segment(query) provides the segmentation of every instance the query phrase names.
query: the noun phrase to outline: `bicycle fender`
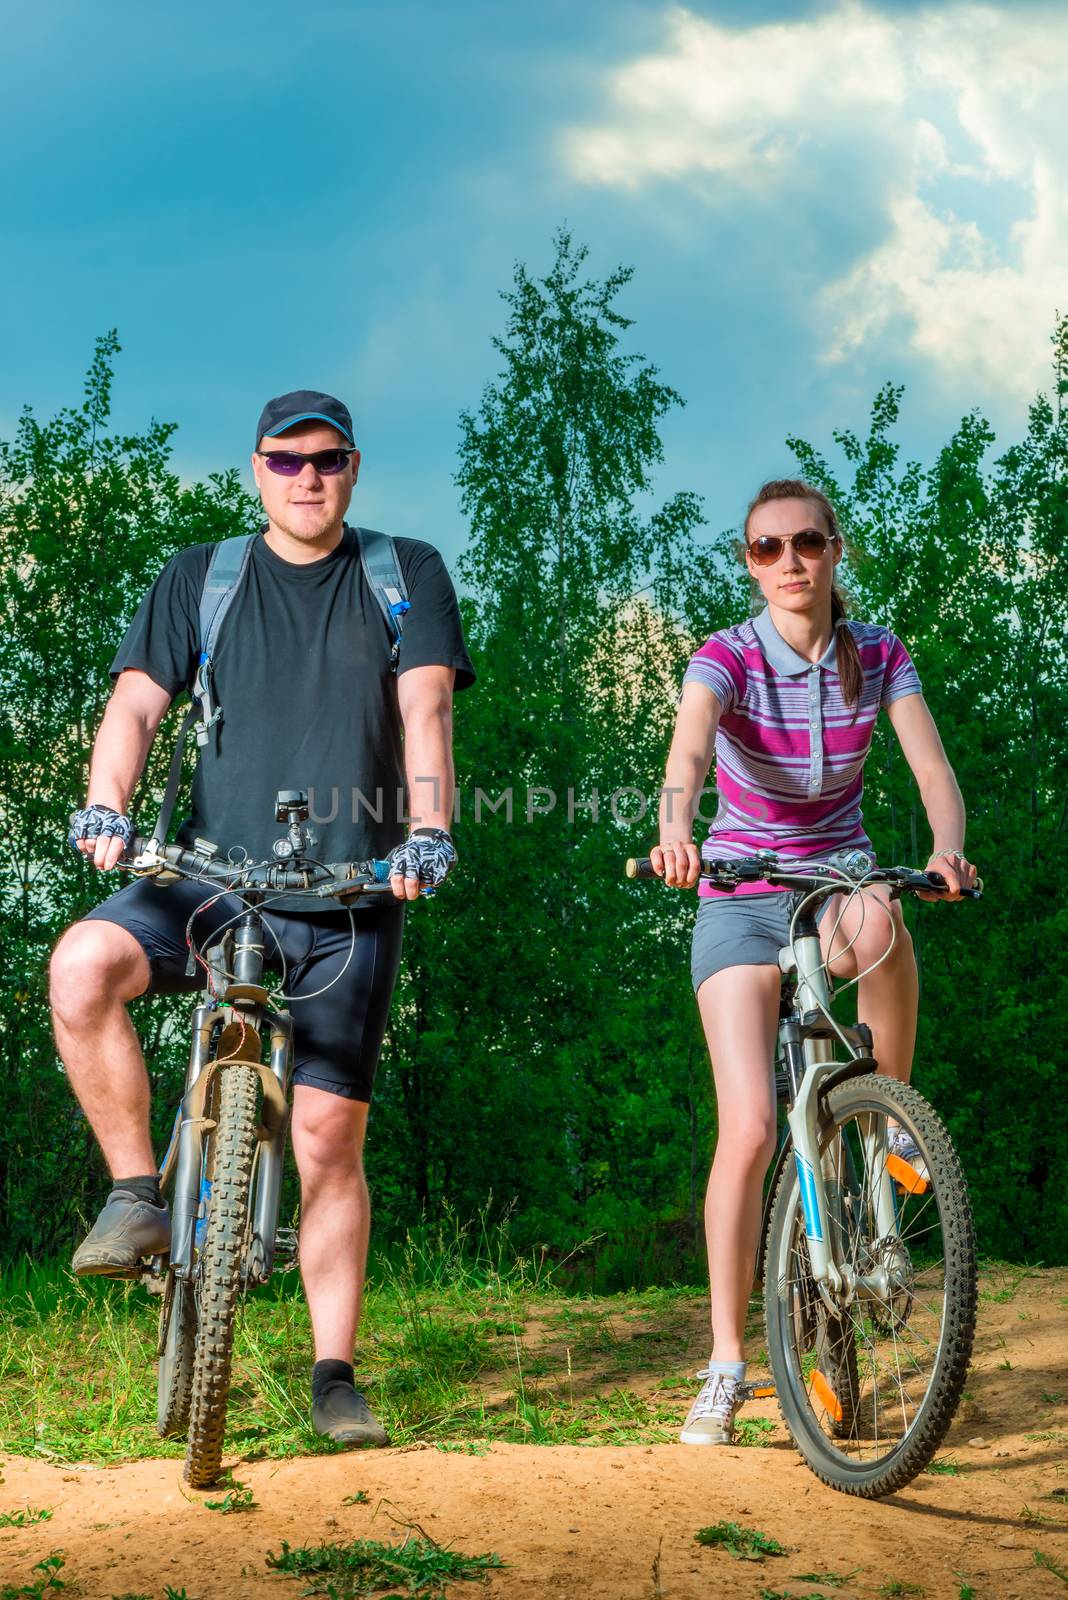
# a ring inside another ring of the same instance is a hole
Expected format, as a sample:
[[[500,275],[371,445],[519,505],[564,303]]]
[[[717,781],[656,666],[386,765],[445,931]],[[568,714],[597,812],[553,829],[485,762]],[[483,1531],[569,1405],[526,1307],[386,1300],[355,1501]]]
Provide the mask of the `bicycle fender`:
[[[822,1079],[818,1086],[817,1092],[820,1099],[824,1099],[829,1092],[843,1082],[855,1077],[877,1071],[877,1063],[872,1056],[858,1056],[850,1061],[839,1064]]]
[[[264,1107],[273,1118],[278,1119],[272,1126],[268,1124],[268,1132],[273,1132],[275,1128],[289,1116],[289,1105],[277,1078],[268,1066],[255,1060],[240,1060],[235,1063],[252,1068],[259,1076],[263,1089]],[[182,1102],[182,1120],[199,1120],[203,1118],[208,1086],[215,1072],[228,1063],[210,1060],[188,1091]]]

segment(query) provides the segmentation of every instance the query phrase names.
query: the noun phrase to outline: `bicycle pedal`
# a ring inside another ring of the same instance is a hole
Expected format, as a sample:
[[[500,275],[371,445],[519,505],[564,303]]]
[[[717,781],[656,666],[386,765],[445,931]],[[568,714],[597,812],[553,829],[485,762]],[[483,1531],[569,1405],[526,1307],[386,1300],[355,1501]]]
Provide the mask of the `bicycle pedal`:
[[[149,1263],[143,1263],[131,1273],[129,1277],[140,1280],[149,1295],[162,1295],[166,1288],[168,1265],[168,1256],[154,1256]]]
[[[290,1228],[279,1228],[276,1232],[275,1240],[274,1261],[275,1270],[284,1270],[297,1264],[298,1253],[298,1234],[296,1229]]]
[[[742,1385],[739,1392],[741,1400],[745,1402],[756,1399],[774,1398],[776,1394],[775,1384],[764,1381],[746,1383]]]

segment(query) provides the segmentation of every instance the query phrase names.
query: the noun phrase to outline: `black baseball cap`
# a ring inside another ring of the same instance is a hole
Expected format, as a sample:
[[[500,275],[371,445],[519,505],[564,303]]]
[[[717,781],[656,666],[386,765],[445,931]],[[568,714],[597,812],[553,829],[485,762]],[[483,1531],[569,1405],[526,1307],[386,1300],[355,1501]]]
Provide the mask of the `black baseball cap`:
[[[297,390],[268,401],[260,416],[255,443],[257,448],[261,438],[276,436],[292,425],[305,420],[321,420],[334,427],[345,436],[351,446],[355,443],[352,419],[348,408],[333,396],[317,391]]]

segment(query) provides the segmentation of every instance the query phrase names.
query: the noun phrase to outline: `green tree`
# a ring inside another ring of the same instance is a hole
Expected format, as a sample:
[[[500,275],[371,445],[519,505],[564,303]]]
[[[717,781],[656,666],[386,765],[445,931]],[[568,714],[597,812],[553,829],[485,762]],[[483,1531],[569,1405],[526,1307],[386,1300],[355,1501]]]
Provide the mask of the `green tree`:
[[[1068,995],[1059,949],[1068,924],[1060,884],[1066,860],[1065,825],[1068,788],[1068,660],[1064,619],[1068,611],[1068,492],[1065,481],[1068,423],[1063,404],[1068,373],[1068,320],[1054,330],[1054,395],[1034,400],[1023,441],[988,464],[995,436],[979,414],[968,415],[929,468],[901,460],[893,436],[903,391],[887,385],[875,400],[868,434],[835,433],[850,476],[840,478],[811,444],[791,439],[802,470],[827,490],[839,508],[851,550],[846,576],[859,615],[892,627],[910,648],[969,810],[968,851],[988,886],[984,904],[908,908],[923,983],[915,1081],[945,1115],[961,1150],[973,1189],[983,1248],[994,1254],[1063,1260],[1068,1253],[1067,1158],[1059,1132],[1068,1103],[1062,1075],[1066,1055],[1055,1025]],[[880,725],[866,775],[865,819],[882,858],[923,863],[931,845],[919,798],[890,728]]]
[[[466,620],[480,685],[458,702],[457,759],[463,806],[458,831],[464,868],[432,907],[408,918],[408,964],[413,976],[394,1013],[372,1155],[378,1181],[399,1170],[424,1205],[448,1196],[463,1210],[493,1193],[518,1198],[524,1232],[559,1244],[600,1225],[618,1230],[689,1204],[689,1165],[677,1160],[698,1120],[704,1129],[704,1072],[694,1073],[682,910],[624,883],[623,860],[655,838],[655,813],[628,827],[642,806],[635,793],[658,783],[672,722],[679,667],[694,643],[678,602],[696,611],[714,579],[703,577],[692,534],[701,517],[695,496],[681,491],[651,509],[653,470],[662,457],[657,424],[681,399],[625,341],[629,323],[616,304],[631,275],[623,269],[598,282],[584,277],[585,252],[562,232],[550,272],[541,280],[517,266],[503,334],[494,341],[502,369],[475,411],[462,416],[458,482],[472,537],[460,569],[469,591]],[[491,813],[477,792],[495,799],[511,791],[513,817]]]
[[[247,524],[251,504],[232,473],[184,488],[167,465],[174,425],[154,422],[139,436],[108,433],[116,334],[98,340],[81,403],[42,423],[24,411],[12,442],[0,442],[0,624],[6,644],[0,660],[0,822],[8,860],[0,891],[5,933],[0,985],[0,1067],[6,1109],[0,1127],[0,1249],[46,1255],[67,1245],[77,1228],[78,1211],[94,1209],[101,1175],[96,1148],[59,1067],[48,1023],[45,966],[61,929],[117,885],[85,867],[66,845],[67,816],[84,802],[89,750],[110,689],[107,666],[141,596],[165,561],[183,545],[237,531]],[[168,1006],[140,1009],[138,1018],[156,1080],[175,1070],[175,1048],[165,1045]],[[146,807],[165,770],[174,731],[174,714],[164,724],[141,789]]]

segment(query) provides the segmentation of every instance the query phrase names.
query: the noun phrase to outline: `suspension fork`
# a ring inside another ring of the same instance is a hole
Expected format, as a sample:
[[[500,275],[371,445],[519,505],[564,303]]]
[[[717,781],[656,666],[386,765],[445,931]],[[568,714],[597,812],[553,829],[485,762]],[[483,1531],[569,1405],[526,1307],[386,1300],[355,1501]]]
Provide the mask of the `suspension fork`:
[[[279,1096],[264,1094],[261,1125],[256,1129],[259,1141],[255,1160],[253,1190],[250,1209],[251,1233],[247,1265],[249,1282],[265,1282],[273,1269],[286,1144],[291,1114],[288,1092],[292,1060],[293,1025],[290,1014],[269,1012],[264,1019],[270,1028],[270,1072],[278,1086]]]
[[[797,965],[797,1006],[780,1024],[780,1047],[790,1078],[793,1101],[787,1113],[800,1192],[811,1272],[822,1296],[839,1297],[845,1280],[834,1258],[826,1183],[819,1152],[819,1113],[822,1084],[836,1066],[833,1040],[803,1035],[801,1017],[828,1007],[829,999],[820,941],[814,922],[779,957],[784,972]]]
[[[192,1041],[182,1103],[177,1114],[174,1134],[160,1174],[162,1183],[167,1180],[169,1166],[177,1166],[172,1203],[172,1238],[170,1254],[171,1266],[180,1277],[188,1277],[192,1266],[193,1238],[200,1198],[204,1123],[203,1109],[192,1104],[195,1087],[210,1059],[212,1037],[215,1026],[224,1020],[221,1008],[205,1003],[196,1008],[193,1015]]]

